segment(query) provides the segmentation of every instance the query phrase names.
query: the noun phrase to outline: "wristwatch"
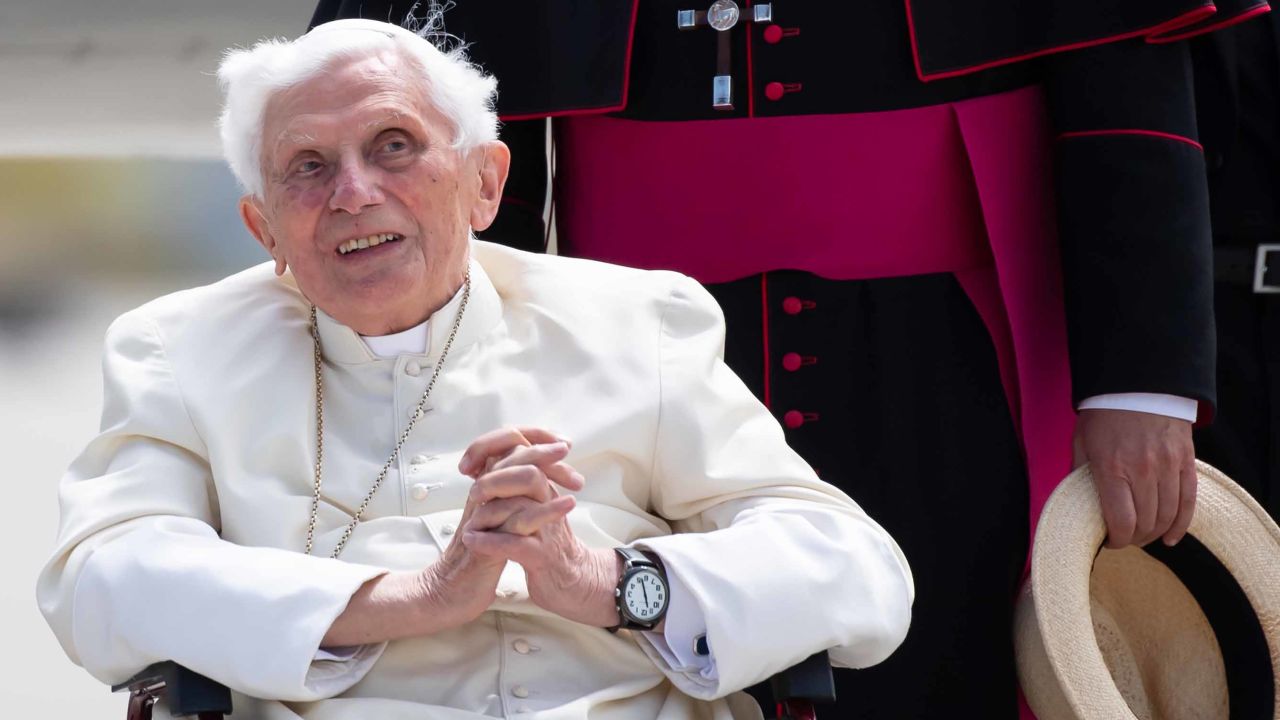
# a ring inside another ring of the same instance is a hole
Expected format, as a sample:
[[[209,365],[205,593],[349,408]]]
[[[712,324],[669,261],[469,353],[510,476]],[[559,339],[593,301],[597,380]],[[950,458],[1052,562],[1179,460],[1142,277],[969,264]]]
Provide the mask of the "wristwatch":
[[[615,549],[624,562],[622,575],[615,589],[615,603],[619,616],[619,624],[608,629],[612,632],[622,629],[635,630],[650,630],[658,624],[667,610],[669,599],[668,585],[664,568],[656,555],[628,547],[620,547]]]

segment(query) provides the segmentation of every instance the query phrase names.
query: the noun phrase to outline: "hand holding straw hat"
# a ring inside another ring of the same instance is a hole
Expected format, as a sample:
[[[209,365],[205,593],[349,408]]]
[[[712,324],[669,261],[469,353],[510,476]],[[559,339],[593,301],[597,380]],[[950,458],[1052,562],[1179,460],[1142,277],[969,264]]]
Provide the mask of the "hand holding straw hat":
[[[1019,678],[1030,706],[1041,720],[1280,718],[1280,683],[1275,680],[1280,662],[1280,529],[1245,491],[1213,467],[1198,461],[1197,507],[1186,540],[1173,550],[1154,544],[1148,548],[1100,549],[1107,533],[1088,466],[1069,474],[1049,499],[1039,522],[1031,562],[1031,575],[1022,592],[1015,618]],[[1202,565],[1213,566],[1204,571],[1176,573]],[[1230,626],[1231,636],[1215,636]]]

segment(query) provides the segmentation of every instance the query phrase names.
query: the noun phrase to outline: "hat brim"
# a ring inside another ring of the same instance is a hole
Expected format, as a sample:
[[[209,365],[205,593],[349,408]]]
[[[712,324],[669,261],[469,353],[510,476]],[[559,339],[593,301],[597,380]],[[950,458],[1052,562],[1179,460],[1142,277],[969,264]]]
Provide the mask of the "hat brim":
[[[1024,691],[1033,709],[1043,718],[1055,716],[1054,708],[1067,709],[1074,718],[1135,718],[1111,676],[1094,633],[1090,602],[1090,577],[1097,551],[1105,539],[1106,530],[1091,474],[1086,465],[1067,476],[1047,502],[1039,524],[1031,561],[1031,574],[1018,609],[1017,626],[1019,675],[1024,678]],[[1197,507],[1188,532],[1203,544],[1234,577],[1255,612],[1264,632],[1273,672],[1280,666],[1280,529],[1244,490],[1211,466],[1197,460]],[[1280,682],[1276,682],[1275,706],[1280,714]],[[1050,671],[1056,683],[1044,682]]]

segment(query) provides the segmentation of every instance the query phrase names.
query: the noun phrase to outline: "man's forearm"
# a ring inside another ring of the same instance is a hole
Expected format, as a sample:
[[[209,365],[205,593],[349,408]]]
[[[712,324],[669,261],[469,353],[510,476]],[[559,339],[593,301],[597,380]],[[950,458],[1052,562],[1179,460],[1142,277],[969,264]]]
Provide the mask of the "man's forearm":
[[[377,643],[409,637],[433,634],[462,624],[467,620],[440,597],[439,588],[434,588],[423,572],[393,572],[369,580],[354,594],[345,610],[334,622],[324,637],[321,647],[339,647]]]

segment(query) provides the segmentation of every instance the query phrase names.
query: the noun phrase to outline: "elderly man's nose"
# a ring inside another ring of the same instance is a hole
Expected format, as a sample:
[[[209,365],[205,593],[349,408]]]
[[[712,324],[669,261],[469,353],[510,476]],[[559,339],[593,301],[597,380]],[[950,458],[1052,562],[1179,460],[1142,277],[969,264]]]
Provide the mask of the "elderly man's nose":
[[[362,168],[348,166],[339,173],[330,202],[330,210],[340,210],[356,215],[365,207],[380,204],[383,200],[382,194],[372,175]]]

